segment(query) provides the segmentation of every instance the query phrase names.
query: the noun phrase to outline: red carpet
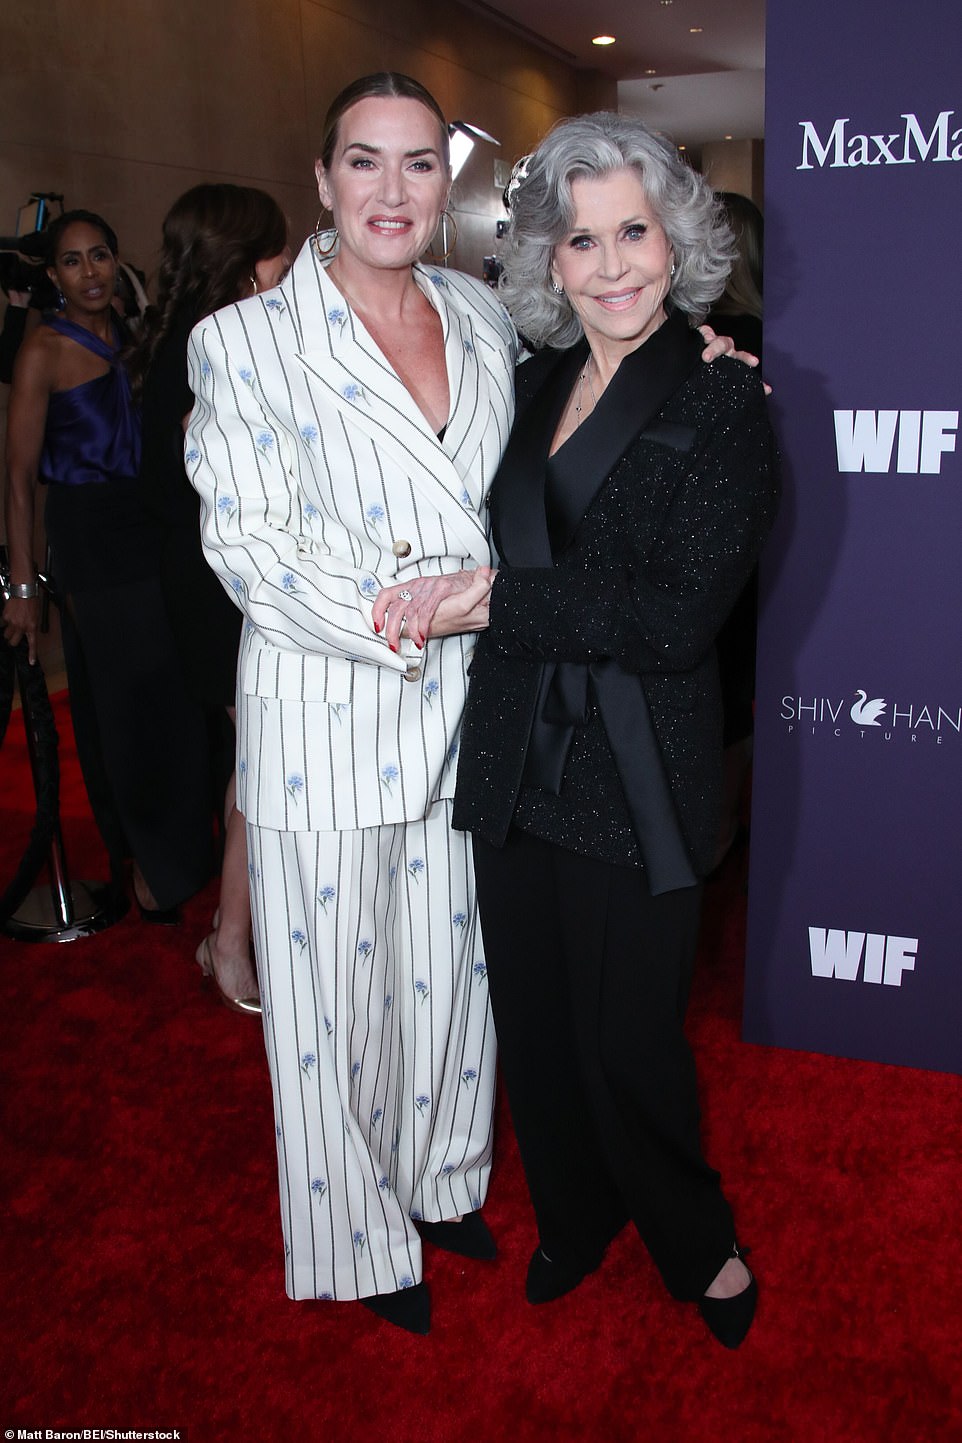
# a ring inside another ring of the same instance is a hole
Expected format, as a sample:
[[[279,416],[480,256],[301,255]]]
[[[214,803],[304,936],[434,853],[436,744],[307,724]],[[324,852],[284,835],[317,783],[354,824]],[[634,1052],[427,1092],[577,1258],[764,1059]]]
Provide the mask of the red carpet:
[[[613,1443],[948,1443],[962,1438],[962,1271],[959,1265],[962,1091],[957,1077],[746,1046],[738,1038],[745,906],[737,864],[711,890],[690,1023],[703,1081],[708,1152],[723,1173],[762,1291],[757,1324],[739,1353],[726,1353],[709,1337],[695,1310],[670,1300],[630,1230],[612,1246],[605,1266],[574,1294],[542,1309],[528,1307],[521,1291],[534,1233],[509,1123],[503,1112],[487,1216],[502,1250],[496,1264],[467,1263],[431,1250],[426,1259],[436,1322],[427,1340],[404,1335],[354,1304],[290,1304],[283,1293],[269,1090],[258,1025],[213,1003],[191,958],[214,908],[214,888],[193,903],[179,929],[149,929],[132,915],[99,937],[62,945],[24,945],[1,939],[5,1209],[0,1423],[4,1430],[185,1429],[191,1440],[350,1443],[557,1443],[595,1439]],[[0,884],[12,874],[30,826],[22,732],[15,718],[0,758]],[[76,773],[62,700],[63,828],[74,876],[105,875]]]

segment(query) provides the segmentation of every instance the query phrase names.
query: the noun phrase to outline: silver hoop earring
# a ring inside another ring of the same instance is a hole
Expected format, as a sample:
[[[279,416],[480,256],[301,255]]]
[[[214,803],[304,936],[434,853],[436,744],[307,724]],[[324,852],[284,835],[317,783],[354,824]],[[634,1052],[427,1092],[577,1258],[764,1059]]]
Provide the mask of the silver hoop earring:
[[[552,279],[551,287],[554,294],[558,296],[564,295],[564,289],[553,280]]]
[[[672,262],[670,272],[670,277],[673,278],[676,272],[676,266],[674,262]]]
[[[258,295],[258,285],[255,273],[251,273],[249,280],[252,287],[252,295]]]

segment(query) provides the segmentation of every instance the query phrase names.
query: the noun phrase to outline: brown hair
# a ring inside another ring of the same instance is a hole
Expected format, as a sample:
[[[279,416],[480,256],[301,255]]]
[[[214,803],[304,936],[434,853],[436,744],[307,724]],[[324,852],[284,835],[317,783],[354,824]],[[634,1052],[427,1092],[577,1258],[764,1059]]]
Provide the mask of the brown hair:
[[[718,192],[718,199],[722,202],[735,237],[737,250],[724,293],[712,308],[716,313],[736,315],[747,314],[762,319],[763,261],[763,219],[761,211],[747,196],[732,192]]]
[[[159,344],[175,322],[182,319],[192,325],[208,314],[240,298],[257,262],[281,254],[288,240],[287,220],[274,198],[260,189],[225,183],[206,183],[193,187],[176,200],[163,221],[162,259],[159,271],[157,305],[148,310],[141,335],[128,363],[134,384],[140,385]]]
[[[412,77],[399,72],[383,71],[359,78],[343,89],[332,102],[325,118],[320,159],[325,170],[330,169],[337,143],[339,125],[343,116],[353,105],[366,98],[379,97],[412,99],[424,105],[437,119],[441,135],[441,158],[444,166],[448,167],[450,163],[448,125],[439,104],[427,89]]]

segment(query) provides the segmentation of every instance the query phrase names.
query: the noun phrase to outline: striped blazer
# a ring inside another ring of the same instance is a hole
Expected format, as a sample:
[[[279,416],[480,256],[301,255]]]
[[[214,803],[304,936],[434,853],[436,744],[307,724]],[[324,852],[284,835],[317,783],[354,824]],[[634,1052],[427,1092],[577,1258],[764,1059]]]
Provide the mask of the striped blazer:
[[[430,640],[419,654],[408,641],[398,655],[372,630],[371,605],[381,587],[410,577],[456,570],[489,561],[484,502],[512,426],[516,334],[505,312],[487,286],[459,273],[415,266],[415,280],[441,319],[451,401],[444,440],[437,439],[392,368],[332,282],[308,241],[281,286],[215,313],[195,327],[189,347],[190,378],[196,401],[187,432],[185,463],[202,502],[202,534],[207,559],[246,616],[238,672],[238,805],[251,823],[280,830],[341,830],[416,819],[437,799],[453,795],[458,735],[465,696],[470,636]]]

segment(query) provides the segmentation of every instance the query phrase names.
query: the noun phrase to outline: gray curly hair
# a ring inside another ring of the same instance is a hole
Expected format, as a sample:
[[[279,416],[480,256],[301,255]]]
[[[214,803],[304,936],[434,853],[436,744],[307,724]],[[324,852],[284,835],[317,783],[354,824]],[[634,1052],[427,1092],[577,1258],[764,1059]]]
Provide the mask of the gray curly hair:
[[[696,324],[723,291],[734,253],[734,240],[723,211],[707,182],[690,167],[667,140],[649,130],[640,120],[608,111],[565,119],[556,124],[527,161],[526,172],[511,194],[510,218],[504,251],[500,294],[520,333],[537,346],[565,349],[578,342],[584,331],[566,296],[553,292],[550,269],[554,250],[573,227],[575,210],[570,189],[574,179],[600,178],[623,169],[634,169],[674,251],[675,269],[667,304],[688,314]]]

